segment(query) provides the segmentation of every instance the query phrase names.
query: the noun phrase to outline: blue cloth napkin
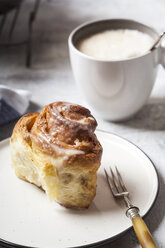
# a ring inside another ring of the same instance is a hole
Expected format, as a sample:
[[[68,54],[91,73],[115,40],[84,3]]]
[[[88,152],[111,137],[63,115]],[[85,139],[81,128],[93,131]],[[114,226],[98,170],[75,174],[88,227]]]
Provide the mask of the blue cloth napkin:
[[[15,90],[7,86],[1,85],[0,86],[0,125],[2,125],[8,123],[8,122],[17,118],[24,114],[27,109],[29,105],[30,97],[31,99],[31,94],[29,91],[23,90]]]

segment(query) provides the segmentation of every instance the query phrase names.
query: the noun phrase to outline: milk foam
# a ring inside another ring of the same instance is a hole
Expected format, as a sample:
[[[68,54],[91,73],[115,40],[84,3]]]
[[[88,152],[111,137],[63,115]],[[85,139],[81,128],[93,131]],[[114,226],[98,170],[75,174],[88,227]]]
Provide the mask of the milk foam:
[[[153,38],[147,34],[136,30],[123,29],[120,29],[116,30],[108,30],[98,33],[97,33],[86,38],[79,43],[77,48],[83,53],[89,56],[90,56],[101,59],[110,60],[118,60],[131,58],[139,56],[145,54],[151,47],[154,42]]]

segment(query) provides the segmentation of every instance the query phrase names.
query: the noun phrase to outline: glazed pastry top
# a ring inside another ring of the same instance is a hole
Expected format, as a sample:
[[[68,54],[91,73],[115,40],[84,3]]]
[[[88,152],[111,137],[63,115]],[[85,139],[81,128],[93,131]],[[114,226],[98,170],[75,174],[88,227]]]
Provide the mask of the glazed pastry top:
[[[55,156],[65,155],[74,156],[89,155],[93,157],[93,159],[101,155],[102,151],[101,145],[100,145],[94,132],[96,128],[97,124],[96,120],[91,114],[89,110],[81,106],[65,102],[56,102],[46,106],[38,115],[38,113],[28,114],[21,118],[15,128],[16,129],[18,128],[23,134],[25,140],[29,142],[35,143],[42,151]]]

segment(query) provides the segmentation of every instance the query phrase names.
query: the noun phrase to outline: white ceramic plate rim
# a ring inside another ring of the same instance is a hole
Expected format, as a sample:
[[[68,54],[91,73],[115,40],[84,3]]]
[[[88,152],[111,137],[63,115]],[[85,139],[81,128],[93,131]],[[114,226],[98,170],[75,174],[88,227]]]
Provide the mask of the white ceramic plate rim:
[[[157,171],[155,166],[153,162],[145,152],[132,142],[120,136],[110,132],[108,132],[101,130],[97,130],[97,132],[102,133],[108,134],[116,137],[123,141],[124,141],[130,144],[142,152],[149,160],[152,165],[155,172],[156,177],[157,181],[157,185],[156,193],[153,199],[152,203],[145,214],[141,216],[144,217],[150,212],[150,211],[154,205],[158,195],[159,189],[159,179]],[[98,242],[80,246],[74,246],[73,248],[85,248],[90,247],[94,248],[99,247],[113,241],[114,240],[121,236],[126,232],[131,229],[132,229],[132,226],[130,226],[123,231],[109,238]],[[2,245],[5,247],[22,248],[40,248],[38,247],[26,246],[17,244],[0,238],[0,245]],[[9,142],[9,139],[11,138],[7,138],[7,139],[0,141],[1,144]],[[69,247],[71,248],[73,247]]]

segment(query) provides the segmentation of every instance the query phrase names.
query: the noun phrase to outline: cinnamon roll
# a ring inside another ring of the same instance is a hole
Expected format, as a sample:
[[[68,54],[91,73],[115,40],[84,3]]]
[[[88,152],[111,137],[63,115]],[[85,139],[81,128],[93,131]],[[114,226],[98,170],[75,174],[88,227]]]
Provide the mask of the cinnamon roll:
[[[102,148],[94,133],[97,123],[95,119],[91,114],[89,110],[79,105],[63,102],[56,102],[46,106],[40,113],[33,113],[24,115],[17,123],[13,131],[10,144],[11,146],[11,154],[13,166],[18,177],[36,185],[44,189],[50,199],[56,200],[57,202],[66,207],[79,208],[87,208],[95,196],[96,192],[97,176],[97,171],[100,165],[102,152]]]

